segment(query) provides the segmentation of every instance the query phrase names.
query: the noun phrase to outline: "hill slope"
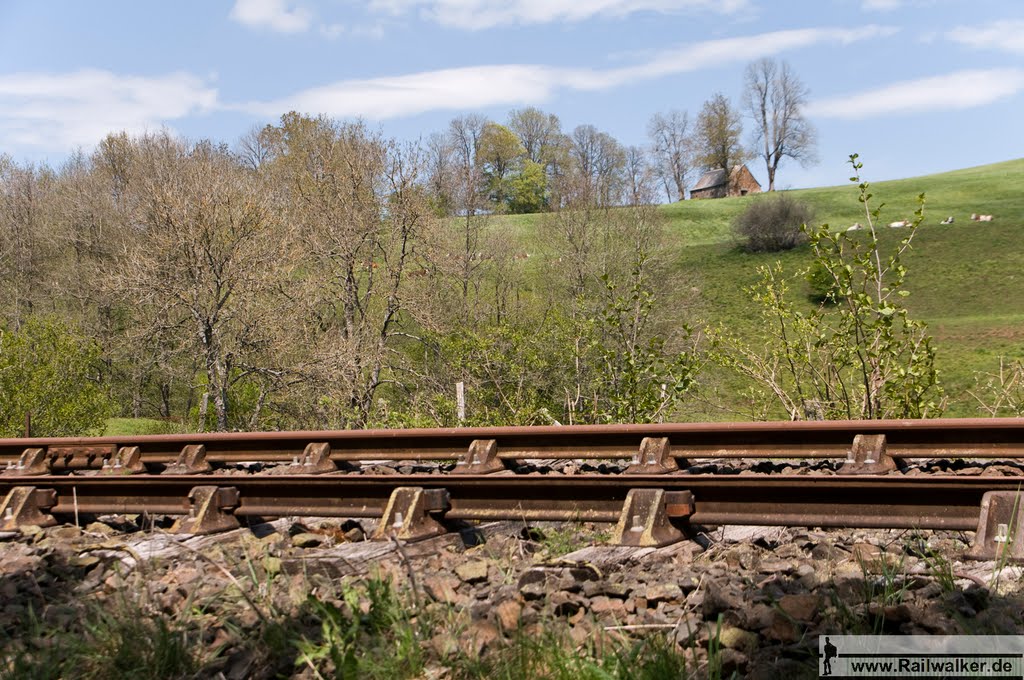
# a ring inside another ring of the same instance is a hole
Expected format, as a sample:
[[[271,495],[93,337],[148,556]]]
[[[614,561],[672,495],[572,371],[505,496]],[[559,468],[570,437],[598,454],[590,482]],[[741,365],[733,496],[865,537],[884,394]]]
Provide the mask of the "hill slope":
[[[1024,158],[1011,161],[928,176],[870,184],[873,205],[882,204],[882,223],[912,217],[918,193],[926,193],[925,221],[905,261],[908,268],[909,307],[912,315],[927,322],[938,350],[938,364],[950,402],[946,416],[979,415],[973,398],[965,392],[973,387],[978,373],[997,371],[1000,357],[1024,358],[1024,200],[1020,199],[1024,180]],[[739,250],[731,232],[731,220],[759,196],[683,202],[662,207],[673,243],[674,265],[687,283],[699,292],[696,303],[691,298],[686,316],[699,324],[724,323],[743,335],[753,330],[758,311],[743,289],[755,282],[757,265],[781,261],[790,274],[811,262],[808,247],[781,254],[749,254]],[[817,221],[842,229],[855,222],[865,222],[856,184],[843,186],[789,191],[790,196],[813,206]],[[529,244],[540,221],[537,216],[507,216],[507,228]],[[739,387],[733,378],[712,373],[705,377],[727,397]],[[719,419],[731,416],[699,405],[683,414],[687,419]],[[882,227],[882,243],[895,243],[904,233]],[[993,223],[971,222],[971,213],[993,214]],[[954,225],[939,225],[947,216],[954,216]]]

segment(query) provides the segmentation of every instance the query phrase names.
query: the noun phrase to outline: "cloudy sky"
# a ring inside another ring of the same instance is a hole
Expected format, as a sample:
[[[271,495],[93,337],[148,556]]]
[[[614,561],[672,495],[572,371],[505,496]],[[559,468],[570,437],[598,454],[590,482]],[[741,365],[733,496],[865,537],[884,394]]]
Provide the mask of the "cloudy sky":
[[[765,55],[787,61],[812,92],[807,112],[819,131],[819,163],[811,168],[783,165],[778,180],[780,188],[840,184],[850,175],[843,164],[850,152],[860,153],[870,180],[912,176],[1024,156],[1024,0],[402,0],[177,0],[173,2],[135,2],[131,0],[3,0],[0,4],[0,151],[20,160],[59,165],[74,148],[91,149],[107,131],[141,132],[165,127],[189,137],[233,142],[254,125],[272,122],[289,109],[341,118],[361,117],[393,137],[415,139],[445,128],[451,117],[475,111],[502,123],[510,109],[533,105],[559,116],[565,130],[590,122],[626,144],[644,144],[650,115],[679,108],[695,116],[707,98],[719,91],[739,103],[746,64]],[[764,169],[753,165],[754,174],[764,181]]]

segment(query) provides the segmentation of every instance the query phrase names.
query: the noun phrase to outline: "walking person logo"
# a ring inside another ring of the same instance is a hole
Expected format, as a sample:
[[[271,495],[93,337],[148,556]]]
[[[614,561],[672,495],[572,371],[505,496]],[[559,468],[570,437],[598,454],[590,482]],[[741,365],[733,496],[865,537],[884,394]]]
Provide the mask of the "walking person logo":
[[[837,647],[830,642],[830,637],[825,637],[823,669],[821,675],[824,676],[828,676],[832,674],[832,659],[836,658],[838,652]]]

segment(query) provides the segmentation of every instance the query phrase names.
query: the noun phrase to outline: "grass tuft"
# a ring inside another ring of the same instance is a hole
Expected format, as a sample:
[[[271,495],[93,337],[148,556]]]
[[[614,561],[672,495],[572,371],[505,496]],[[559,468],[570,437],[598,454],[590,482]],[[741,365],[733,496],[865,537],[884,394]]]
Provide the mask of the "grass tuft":
[[[23,639],[27,644],[7,646],[8,660],[0,666],[0,680],[42,680],[53,678],[72,680],[105,680],[109,678],[135,678],[141,680],[174,680],[192,677],[200,665],[196,654],[199,632],[161,615],[153,615],[134,604],[123,601],[113,606],[92,605],[87,608],[84,619],[67,630],[43,628],[37,624],[33,633]]]

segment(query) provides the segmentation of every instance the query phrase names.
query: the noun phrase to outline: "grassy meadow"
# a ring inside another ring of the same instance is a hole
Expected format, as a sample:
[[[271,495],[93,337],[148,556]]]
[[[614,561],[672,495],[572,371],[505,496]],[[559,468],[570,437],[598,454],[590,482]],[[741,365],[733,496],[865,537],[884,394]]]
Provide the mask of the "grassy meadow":
[[[926,322],[938,351],[938,364],[949,401],[945,416],[979,416],[976,402],[966,391],[974,388],[978,375],[998,371],[999,357],[1024,358],[1024,175],[1024,158],[1011,161],[928,176],[870,184],[871,205],[882,204],[882,246],[895,245],[906,231],[886,228],[887,223],[912,218],[918,194],[925,193],[925,219],[906,258],[910,296],[906,301],[912,315]],[[780,261],[789,275],[810,264],[811,252],[806,246],[785,253],[749,254],[740,249],[730,227],[732,220],[759,196],[683,202],[661,207],[669,226],[671,264],[681,288],[679,297],[662,300],[662,304],[686,305],[685,317],[697,327],[722,324],[749,338],[756,329],[758,310],[744,289],[757,281],[757,266]],[[856,183],[843,186],[789,191],[789,196],[813,206],[816,221],[840,230],[866,219]],[[742,386],[734,378],[711,369],[702,379],[708,400],[741,410],[734,396]],[[543,216],[499,216],[497,227],[520,239],[524,249],[530,251],[542,226]],[[686,407],[680,417],[687,420],[723,420],[743,417],[702,400]],[[810,310],[812,303],[803,294],[807,285],[800,280],[794,284],[795,299],[803,299]],[[995,215],[992,223],[971,222],[971,213]],[[948,216],[955,217],[952,225],[939,224]]]

